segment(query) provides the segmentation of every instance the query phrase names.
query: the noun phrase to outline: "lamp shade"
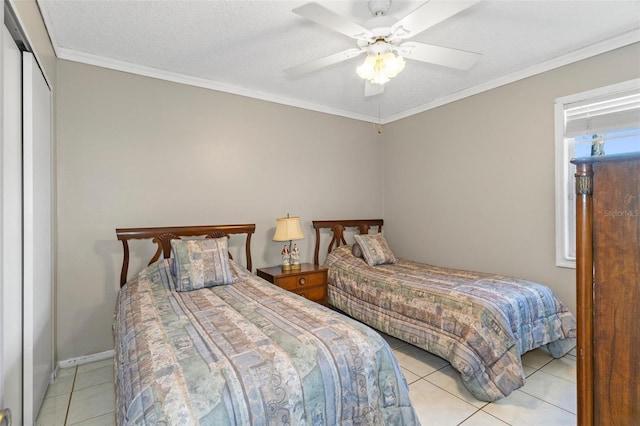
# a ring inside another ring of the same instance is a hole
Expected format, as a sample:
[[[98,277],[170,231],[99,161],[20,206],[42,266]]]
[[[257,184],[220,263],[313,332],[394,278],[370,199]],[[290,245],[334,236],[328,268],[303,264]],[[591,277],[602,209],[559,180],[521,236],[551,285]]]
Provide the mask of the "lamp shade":
[[[304,236],[301,230],[299,221],[299,217],[287,217],[283,218],[276,218],[276,230],[273,237],[273,241],[287,241],[303,239]]]

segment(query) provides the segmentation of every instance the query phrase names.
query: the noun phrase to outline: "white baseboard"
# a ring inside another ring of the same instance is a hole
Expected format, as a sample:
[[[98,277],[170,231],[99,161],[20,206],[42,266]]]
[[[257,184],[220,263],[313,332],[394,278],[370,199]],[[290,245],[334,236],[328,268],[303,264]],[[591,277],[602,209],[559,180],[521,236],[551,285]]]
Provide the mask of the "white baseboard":
[[[51,374],[50,381],[50,383],[53,383],[58,375],[60,370],[60,368],[59,364],[55,366],[54,370]]]
[[[103,352],[80,357],[66,360],[62,360],[58,362],[59,368],[67,368],[79,365],[86,364],[106,359],[113,358],[114,354],[114,350],[109,350]]]

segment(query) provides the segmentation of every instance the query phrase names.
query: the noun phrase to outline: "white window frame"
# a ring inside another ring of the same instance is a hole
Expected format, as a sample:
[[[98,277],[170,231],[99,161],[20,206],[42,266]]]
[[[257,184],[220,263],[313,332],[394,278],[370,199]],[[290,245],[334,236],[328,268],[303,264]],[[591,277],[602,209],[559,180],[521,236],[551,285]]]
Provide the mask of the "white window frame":
[[[589,100],[625,92],[640,88],[640,78],[559,98],[555,100],[554,110],[555,118],[555,182],[556,198],[555,202],[556,212],[556,265],[560,267],[576,268],[575,249],[575,181],[574,177],[575,167],[569,162],[574,155],[573,143],[567,143],[565,136],[566,119],[565,113],[569,105],[579,102],[588,102]]]

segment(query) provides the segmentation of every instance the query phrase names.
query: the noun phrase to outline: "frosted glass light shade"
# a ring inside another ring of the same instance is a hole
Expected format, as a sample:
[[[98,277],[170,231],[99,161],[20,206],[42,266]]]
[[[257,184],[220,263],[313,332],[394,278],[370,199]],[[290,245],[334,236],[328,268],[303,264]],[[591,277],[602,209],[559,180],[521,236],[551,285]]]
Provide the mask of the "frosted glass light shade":
[[[367,55],[363,64],[357,67],[356,71],[362,79],[368,80],[372,83],[382,85],[389,81],[392,78],[396,76],[404,69],[405,63],[404,59],[400,56],[396,56],[391,52],[385,53],[378,53],[374,55],[371,54]]]
[[[299,240],[304,238],[303,234],[300,227],[299,217],[286,217],[282,218],[276,218],[276,230],[273,237],[273,241],[284,241]]]

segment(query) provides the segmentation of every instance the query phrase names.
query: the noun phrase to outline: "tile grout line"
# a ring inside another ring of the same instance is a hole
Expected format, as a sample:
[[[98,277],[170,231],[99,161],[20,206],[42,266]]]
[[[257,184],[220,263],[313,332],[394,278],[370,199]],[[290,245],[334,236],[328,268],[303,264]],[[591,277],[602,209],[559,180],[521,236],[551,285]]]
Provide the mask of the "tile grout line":
[[[562,410],[575,416],[577,416],[577,413],[574,413],[550,401],[548,401],[530,393],[525,391],[521,388],[517,389],[525,394],[529,396],[537,399]],[[542,366],[540,369],[531,374],[531,376],[536,373],[541,372],[549,375],[572,384],[572,385],[576,385],[576,383],[570,381],[558,376],[542,371]]]
[[[419,380],[424,380],[431,384],[432,385],[454,397],[476,409],[476,410],[470,417],[475,414],[479,411],[481,411],[486,407],[492,403],[492,402],[477,400],[483,403],[482,407],[479,408],[457,395],[444,388],[437,384],[426,379],[428,378],[425,378],[432,374],[429,374]]]
[[[531,374],[527,379],[532,376],[533,376],[533,374],[540,372],[548,375],[563,381],[566,382],[570,383],[574,385],[577,385],[577,381],[570,380],[566,378],[552,373],[548,371],[544,371],[541,369],[540,369]]]
[[[73,368],[75,369],[73,377],[73,381],[70,394],[66,412],[65,415],[64,424],[65,426],[67,425],[67,421],[70,411],[71,400],[72,400],[77,374],[77,365]]]
[[[459,421],[458,426],[462,425],[465,422],[475,415],[480,411],[482,411],[481,409],[477,409],[477,410],[460,422]]]
[[[577,417],[577,413],[574,413],[562,407],[551,402],[541,398],[537,396],[524,391],[521,389],[519,389],[521,392],[531,397],[539,400],[564,411]]]
[[[512,426],[512,424],[508,423],[504,420],[497,417],[487,412],[483,409],[492,403],[487,403],[483,408],[479,409],[475,412],[463,420],[462,422],[458,423],[458,426],[464,425],[464,423],[479,412],[483,412],[482,413],[490,416],[500,422],[506,424],[504,425]]]
[[[95,383],[89,386],[79,389],[75,389],[77,375],[79,375],[79,371],[76,365],[76,376],[74,376],[74,381],[72,389],[72,393],[83,391],[90,388],[103,385],[109,383],[114,384],[112,379],[101,383]],[[88,418],[72,424],[67,423],[68,421],[68,417],[70,413],[70,403],[69,408],[67,412],[67,417],[65,420],[65,426],[71,426],[76,424],[81,423],[106,415],[110,414],[114,414],[114,418],[116,413],[115,406],[113,411],[97,415],[93,417]],[[87,373],[96,370],[103,367],[98,368],[86,371],[84,372]]]
[[[405,367],[401,367],[403,368],[419,377],[418,381],[419,380],[422,379],[426,380],[427,377],[435,373],[440,371],[449,366],[451,365],[449,364],[447,364],[433,371],[422,376],[412,371]]]
[[[559,376],[541,370],[545,367],[550,364],[555,360],[563,358],[566,356],[574,357],[568,353],[559,358],[553,358],[545,363],[543,365],[536,369],[533,367],[529,366],[530,368],[534,368],[536,370],[525,379],[528,379],[536,373],[541,372],[570,383],[576,385],[576,383]],[[521,386],[518,390],[527,395],[531,397],[535,398],[548,404],[564,411],[575,416],[578,414],[570,411],[551,402],[529,393],[524,391]]]

